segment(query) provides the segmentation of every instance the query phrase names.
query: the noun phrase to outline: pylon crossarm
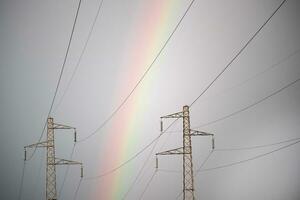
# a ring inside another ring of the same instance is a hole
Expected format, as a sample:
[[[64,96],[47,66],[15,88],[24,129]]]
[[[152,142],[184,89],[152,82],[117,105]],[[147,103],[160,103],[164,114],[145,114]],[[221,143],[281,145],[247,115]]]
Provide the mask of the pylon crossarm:
[[[212,150],[216,149],[215,148],[215,143],[214,134],[209,133],[201,131],[194,130],[190,130],[190,135],[193,136],[211,136],[212,138]]]
[[[53,125],[52,129],[74,129],[74,130],[77,128],[69,126],[61,124],[55,123],[53,123]]]
[[[48,145],[48,141],[42,141],[44,142],[40,142],[25,146],[24,148],[41,148],[49,146]]]
[[[179,154],[177,155],[181,154],[184,154],[183,149],[183,147],[179,147],[181,148],[172,149],[172,150],[165,151],[158,153],[155,154],[158,155],[173,155],[176,154],[174,155]]]
[[[82,162],[75,161],[63,159],[57,158],[55,158],[55,162],[54,165],[80,165],[81,167],[80,175],[82,179],[83,176],[83,166]]]
[[[160,119],[165,118],[182,118],[183,116],[183,112],[177,112],[179,113],[175,113],[168,115],[160,117],[162,118]]]
[[[74,131],[74,142],[77,142],[77,135],[76,128],[74,127],[69,126],[61,124],[53,123],[53,127],[50,129],[73,129]]]
[[[190,129],[190,135],[193,136],[213,136],[214,134],[209,133],[202,131],[194,130]]]
[[[55,158],[55,163],[53,164],[58,165],[82,165],[82,163],[77,161],[67,160],[65,159]]]

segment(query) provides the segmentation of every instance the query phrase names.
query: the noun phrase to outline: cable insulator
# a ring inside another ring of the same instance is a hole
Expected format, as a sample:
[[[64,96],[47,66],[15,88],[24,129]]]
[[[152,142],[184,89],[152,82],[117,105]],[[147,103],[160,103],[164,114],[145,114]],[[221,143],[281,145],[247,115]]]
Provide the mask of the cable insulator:
[[[27,152],[25,147],[24,149],[24,161],[28,160],[27,159]]]
[[[83,178],[83,166],[81,164],[81,178]]]
[[[160,131],[163,132],[163,121],[161,119],[160,124]]]
[[[77,140],[77,133],[75,128],[74,133],[74,141],[76,144]]]
[[[212,148],[214,151],[215,147],[215,140],[213,135],[212,137]]]
[[[158,169],[158,157],[156,155],[156,169]]]

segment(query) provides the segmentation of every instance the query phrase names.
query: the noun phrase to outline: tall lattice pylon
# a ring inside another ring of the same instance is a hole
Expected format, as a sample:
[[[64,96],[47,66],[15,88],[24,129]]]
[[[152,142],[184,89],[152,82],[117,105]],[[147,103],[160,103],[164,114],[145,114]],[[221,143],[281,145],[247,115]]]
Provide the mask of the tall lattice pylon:
[[[192,153],[192,147],[191,136],[211,136],[212,138],[212,147],[214,150],[214,136],[213,134],[201,131],[191,130],[190,127],[190,123],[189,106],[184,106],[182,112],[175,113],[170,115],[168,115],[161,117],[161,131],[163,131],[163,126],[162,119],[165,118],[182,118],[183,120],[183,147],[178,148],[158,153],[156,153],[156,156],[161,155],[183,155],[183,199],[186,200],[195,200],[194,189],[193,164]],[[156,159],[157,163],[156,167],[158,167],[158,159]]]
[[[54,123],[53,118],[48,117],[47,122],[47,140],[43,142],[40,142],[30,145],[24,147],[25,153],[25,161],[26,159],[26,149],[29,148],[45,148],[47,149],[46,170],[46,200],[57,200],[56,179],[56,165],[81,165],[81,179],[83,176],[83,167],[81,162],[57,158],[55,156],[55,137],[54,130],[57,129],[73,129],[74,131],[74,142],[76,142],[76,129],[73,127]]]

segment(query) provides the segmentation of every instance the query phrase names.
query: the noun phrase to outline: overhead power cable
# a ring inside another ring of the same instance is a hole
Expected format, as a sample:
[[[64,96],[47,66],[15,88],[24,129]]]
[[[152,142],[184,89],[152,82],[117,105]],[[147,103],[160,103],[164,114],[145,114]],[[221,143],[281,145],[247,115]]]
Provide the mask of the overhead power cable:
[[[61,98],[60,99],[56,105],[54,111],[56,111],[62,102],[71,85],[72,82],[79,67],[84,54],[86,50],[91,37],[93,31],[99,15],[102,8],[102,7],[104,0],[101,0],[99,5],[98,8],[97,12],[89,31],[88,36],[85,42],[84,46],[82,50],[79,58],[76,64],[70,79],[69,80],[65,89],[62,94]]]
[[[252,146],[246,147],[230,148],[222,148],[216,149],[213,151],[234,151],[247,150],[251,150],[256,149],[269,147],[277,145],[286,143],[298,140],[300,140],[300,137],[292,139],[291,139],[279,142],[269,144],[261,145]]]
[[[258,145],[250,147],[231,148],[223,149],[215,149],[212,151],[210,153],[203,163],[199,168],[196,173],[198,173],[199,170],[203,168],[203,166],[207,161],[213,152],[222,151],[232,151],[247,150],[251,150],[260,148],[264,148],[272,146],[280,145],[281,144],[290,143],[296,141],[296,142],[300,141],[300,138],[293,138],[295,139],[291,139],[278,142],[269,144],[262,145]],[[159,171],[169,173],[180,173],[182,172],[178,170],[160,169],[159,170]],[[289,146],[290,144],[286,145]]]
[[[225,93],[236,88],[242,87],[242,86],[251,81],[252,81],[257,78],[260,77],[271,70],[281,65],[293,57],[300,53],[300,49],[297,49],[283,58],[269,66],[265,69],[259,72],[237,84],[218,93],[212,96],[216,96],[217,96],[223,93]],[[212,97],[210,96],[208,97],[210,98]],[[213,97],[212,98],[215,98]]]
[[[85,141],[90,138],[96,134],[114,117],[125,104],[140,84],[144,79],[158,59],[165,48],[170,41],[173,36],[179,27],[183,20],[186,16],[193,4],[195,0],[192,0],[177,24],[161,48],[158,52],[153,60],[144,73],[140,78],[133,88],[121,103],[104,121],[97,129],[90,134],[84,138],[78,141],[78,142],[82,142]]]
[[[222,117],[218,119],[201,125],[196,127],[196,128],[200,128],[216,123],[224,120],[238,114],[247,110],[263,102],[277,94],[288,88],[297,83],[300,79],[300,78],[299,78],[294,81],[286,85],[278,90],[277,90],[269,95],[247,106],[232,113]]]
[[[77,186],[74,197],[74,200],[76,200],[79,192],[80,187],[82,182],[82,178],[81,178]]]
[[[130,185],[128,189],[122,198],[122,200],[125,200],[126,199],[128,194],[129,194],[133,187],[137,182],[146,166],[149,161],[150,158],[153,154],[155,147],[156,147],[159,140],[156,140],[155,144],[154,144],[146,158],[142,166],[138,172],[138,173],[131,185]]]
[[[20,184],[18,192],[18,200],[21,200],[22,198],[23,186],[24,182],[24,178],[26,165],[26,161],[24,160],[22,168],[22,172]]]
[[[247,47],[253,40],[258,34],[265,26],[271,19],[275,14],[282,6],[286,1],[287,0],[283,0],[279,6],[277,8],[271,15],[260,27],[253,35],[245,44],[237,53],[230,61],[225,67],[215,78],[200,94],[190,105],[191,106],[203,95],[206,93],[206,92],[215,82],[227,69],[227,68],[231,66],[232,64],[239,56]]]
[[[64,186],[69,172],[70,166],[68,165],[66,170],[63,176],[63,179],[62,184],[59,190],[58,196],[61,197]],[[70,156],[70,159],[68,160],[72,160],[73,158],[73,157],[75,150],[76,143],[74,143]]]
[[[240,161],[227,164],[223,165],[222,165],[215,167],[204,169],[200,170],[202,169],[200,169],[196,171],[203,172],[210,171],[218,169],[225,168],[237,165],[254,160],[258,159],[279,151],[287,148],[297,144],[300,142],[300,140],[299,140],[295,142],[284,146],[276,149],[272,151],[266,153],[260,154],[251,158]]]
[[[151,177],[147,183],[146,186],[143,191],[139,199],[140,200],[142,199],[147,190],[150,186],[150,185],[154,178],[157,173],[157,171],[154,171]]]
[[[40,180],[41,179],[43,164],[44,160],[45,161],[42,156],[40,156],[40,160],[38,169],[37,174],[35,177],[36,180]],[[31,192],[32,196],[30,197],[33,199],[40,199],[39,197],[35,197],[38,195],[38,191],[41,191],[38,188],[38,187],[40,184],[40,182],[39,181],[35,181],[34,187],[33,188],[33,192]],[[42,151],[42,155],[45,154],[44,148]]]
[[[165,131],[161,133],[148,144],[143,148],[131,157],[125,161],[114,168],[103,173],[99,175],[95,176],[88,177],[83,180],[92,180],[101,178],[111,174],[123,167],[129,163],[140,155],[147,149],[155,143],[165,132],[166,131],[176,122],[176,120],[168,126]]]
[[[241,164],[247,162],[264,157],[271,154],[287,148],[297,144],[300,143],[300,140],[299,140],[295,142],[284,146],[268,152],[266,153],[260,154],[251,158],[243,160],[236,162],[231,163],[210,168],[202,169],[204,165],[208,160],[214,151],[211,151],[209,155],[207,157],[203,163],[196,172],[196,176],[201,172],[205,172],[215,170],[229,167]],[[161,170],[159,171],[169,172],[173,172],[178,173],[181,171],[169,170]],[[176,199],[180,198],[182,196],[183,192],[182,192],[176,196]]]
[[[75,29],[79,12],[81,5],[81,1],[83,0],[79,0],[77,8],[75,17],[72,28],[68,43],[62,66],[61,69],[58,80],[52,100],[50,108],[48,112],[47,117],[48,118],[51,114],[56,97],[58,92],[61,81],[65,67],[66,63],[68,57],[71,44],[72,40],[73,40],[73,36]],[[44,133],[46,129],[47,124],[47,120],[45,120],[45,121],[42,132],[39,138],[38,142],[41,142],[41,140],[43,137]],[[32,154],[31,155],[27,160],[31,160],[35,153],[37,148],[37,146],[35,146],[35,147]]]

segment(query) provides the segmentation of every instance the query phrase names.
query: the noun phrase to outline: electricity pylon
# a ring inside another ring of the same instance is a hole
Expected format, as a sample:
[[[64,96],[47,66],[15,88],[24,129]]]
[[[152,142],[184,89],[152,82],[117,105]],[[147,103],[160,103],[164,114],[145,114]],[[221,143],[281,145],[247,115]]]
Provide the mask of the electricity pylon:
[[[186,200],[193,200],[195,199],[194,192],[194,183],[193,170],[192,149],[191,136],[211,136],[212,138],[212,149],[214,149],[214,135],[210,133],[202,132],[204,131],[191,130],[190,127],[190,123],[189,106],[184,106],[182,112],[180,112],[168,115],[161,117],[161,131],[163,131],[163,123],[162,119],[165,118],[182,118],[183,120],[183,147],[178,148],[158,153],[156,153],[156,168],[158,168],[158,160],[157,156],[160,155],[183,155],[183,199]]]
[[[83,176],[83,166],[81,162],[57,158],[55,156],[55,139],[54,130],[57,129],[73,129],[74,131],[74,142],[76,142],[77,135],[76,132],[76,128],[70,126],[54,123],[53,118],[48,117],[47,122],[47,140],[43,142],[40,142],[26,146],[24,147],[25,157],[25,162],[26,160],[26,153],[27,148],[47,148],[46,170],[46,200],[57,200],[56,179],[56,165],[81,165],[81,179]]]

